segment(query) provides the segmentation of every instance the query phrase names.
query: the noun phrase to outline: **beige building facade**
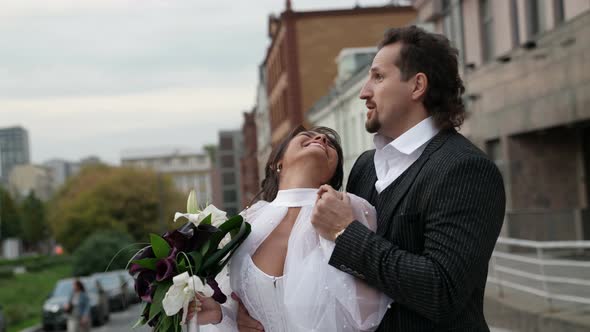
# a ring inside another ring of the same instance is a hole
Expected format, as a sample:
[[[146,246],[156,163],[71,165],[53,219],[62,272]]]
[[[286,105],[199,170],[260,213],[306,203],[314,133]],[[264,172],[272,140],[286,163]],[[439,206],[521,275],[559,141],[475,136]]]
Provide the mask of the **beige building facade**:
[[[590,214],[588,208],[590,188],[590,0],[451,0],[447,1],[427,0],[415,2],[420,22],[431,22],[437,31],[448,36],[461,53],[469,116],[465,134],[490,155],[497,163],[504,176],[507,193],[507,214],[503,236],[536,240],[573,240],[590,239]]]
[[[30,164],[23,165],[17,165],[13,167],[8,180],[8,185],[9,189],[14,196],[20,199],[22,199],[32,192],[42,201],[46,201],[51,197],[53,190],[53,178],[51,172],[48,168]]]
[[[212,176],[211,178],[212,167],[211,158],[207,153],[197,150],[182,148],[165,148],[161,149],[152,149],[130,150],[122,152],[121,165],[126,166],[151,169],[159,173],[167,175],[172,178],[175,188],[179,191],[187,195],[191,190],[195,190],[198,203],[202,208],[207,204],[212,202]]]

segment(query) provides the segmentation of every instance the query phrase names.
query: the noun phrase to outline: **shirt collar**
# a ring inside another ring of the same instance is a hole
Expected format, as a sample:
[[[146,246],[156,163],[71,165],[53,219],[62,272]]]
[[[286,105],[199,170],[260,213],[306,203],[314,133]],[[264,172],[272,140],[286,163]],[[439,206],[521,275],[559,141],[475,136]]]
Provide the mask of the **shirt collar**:
[[[318,188],[297,188],[295,189],[279,190],[276,197],[270,204],[275,206],[294,207],[299,207],[311,205],[314,205],[317,199]]]
[[[410,155],[434,137],[439,131],[432,117],[428,117],[404,133],[394,140],[380,134],[374,134],[374,143],[376,148],[380,150],[389,145],[391,146],[403,154]]]

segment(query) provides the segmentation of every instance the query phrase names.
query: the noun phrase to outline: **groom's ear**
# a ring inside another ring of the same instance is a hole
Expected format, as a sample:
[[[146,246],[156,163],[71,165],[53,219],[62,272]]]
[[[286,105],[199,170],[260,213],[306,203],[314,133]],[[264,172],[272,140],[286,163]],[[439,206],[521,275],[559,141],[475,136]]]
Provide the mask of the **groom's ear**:
[[[424,98],[428,87],[428,79],[427,77],[424,73],[420,72],[414,76],[413,81],[413,89],[411,97],[415,102]]]

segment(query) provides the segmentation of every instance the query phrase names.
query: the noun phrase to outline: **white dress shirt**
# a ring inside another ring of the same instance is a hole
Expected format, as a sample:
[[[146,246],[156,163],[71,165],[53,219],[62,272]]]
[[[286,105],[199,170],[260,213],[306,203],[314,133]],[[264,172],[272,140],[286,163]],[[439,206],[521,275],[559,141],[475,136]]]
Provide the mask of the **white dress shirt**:
[[[377,192],[380,193],[392,183],[419,158],[428,143],[439,131],[432,117],[428,117],[404,133],[394,140],[385,136],[378,134],[374,135],[374,144],[376,148],[374,158],[374,162],[377,178],[375,185]]]

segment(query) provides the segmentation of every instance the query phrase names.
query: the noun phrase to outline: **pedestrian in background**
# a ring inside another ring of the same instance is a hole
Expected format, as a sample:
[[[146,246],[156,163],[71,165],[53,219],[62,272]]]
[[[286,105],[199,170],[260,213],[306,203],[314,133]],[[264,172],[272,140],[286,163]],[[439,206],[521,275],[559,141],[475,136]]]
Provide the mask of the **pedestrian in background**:
[[[73,286],[73,290],[68,303],[66,306],[66,312],[68,312],[67,329],[68,332],[85,332],[90,330],[90,303],[89,298],[85,290],[84,286],[80,280],[75,280]]]

